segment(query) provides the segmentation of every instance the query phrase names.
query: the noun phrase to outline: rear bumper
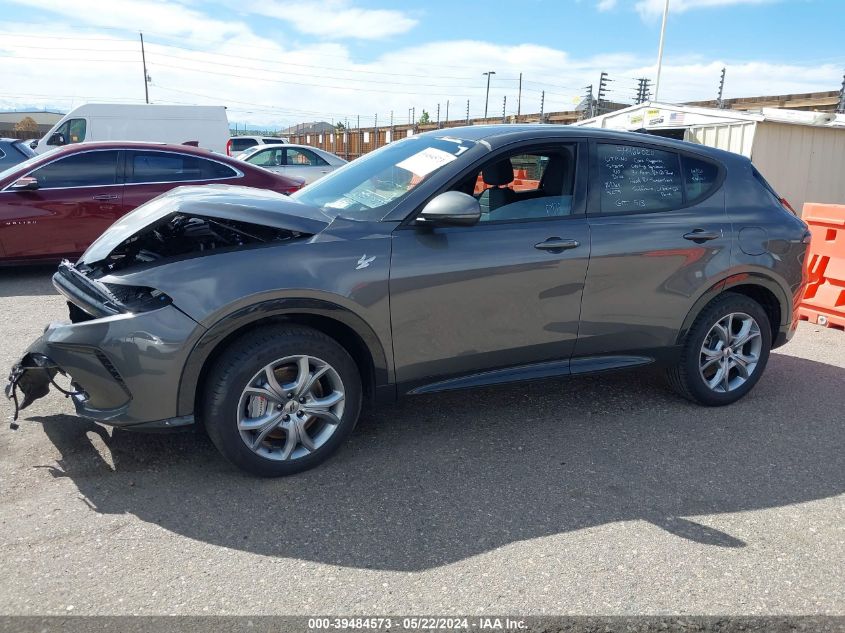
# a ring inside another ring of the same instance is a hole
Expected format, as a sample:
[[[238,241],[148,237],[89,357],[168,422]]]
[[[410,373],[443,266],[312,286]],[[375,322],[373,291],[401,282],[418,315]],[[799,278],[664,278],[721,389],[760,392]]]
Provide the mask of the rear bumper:
[[[192,417],[177,417],[178,386],[186,352],[202,327],[170,304],[156,310],[134,314],[120,314],[76,323],[52,322],[40,337],[30,345],[22,360],[13,369],[11,379],[23,393],[22,409],[33,400],[45,395],[56,372],[64,373],[70,376],[72,387],[71,397],[78,414],[113,426],[148,428],[168,428],[192,423]]]

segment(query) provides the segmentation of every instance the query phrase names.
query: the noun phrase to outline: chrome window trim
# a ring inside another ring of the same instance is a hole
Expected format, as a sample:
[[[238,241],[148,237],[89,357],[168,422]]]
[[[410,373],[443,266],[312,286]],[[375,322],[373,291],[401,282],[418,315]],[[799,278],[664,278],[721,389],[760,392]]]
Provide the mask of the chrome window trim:
[[[158,184],[191,183],[214,182],[245,177],[245,174],[235,167],[217,160],[200,156],[199,158],[220,164],[234,171],[237,175],[221,178],[175,181],[155,181],[132,183],[126,182],[122,183],[63,187],[46,187],[37,189],[36,191],[71,190],[78,189],[116,187]],[[76,152],[71,156],[76,156],[88,153],[110,151],[118,152],[123,151],[143,151],[173,154],[181,156],[195,156],[195,155],[168,150],[125,148],[99,148]],[[30,177],[35,171],[70,156],[59,156],[34,168],[25,174],[20,176],[6,186],[0,193],[10,192],[10,188],[19,178]]]

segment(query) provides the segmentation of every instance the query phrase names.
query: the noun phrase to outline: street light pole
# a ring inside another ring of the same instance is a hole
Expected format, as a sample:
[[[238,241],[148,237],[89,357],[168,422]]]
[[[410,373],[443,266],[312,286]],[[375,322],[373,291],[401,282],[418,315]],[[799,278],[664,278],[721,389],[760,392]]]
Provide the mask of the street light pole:
[[[669,0],[665,0],[659,44],[657,67],[654,96],[654,101],[658,101],[662,64],[664,46],[665,32],[669,7]]]
[[[494,71],[483,72],[482,74],[487,76],[487,82],[485,103],[484,118],[487,119],[488,109],[489,96],[490,82],[490,76],[497,73]]]

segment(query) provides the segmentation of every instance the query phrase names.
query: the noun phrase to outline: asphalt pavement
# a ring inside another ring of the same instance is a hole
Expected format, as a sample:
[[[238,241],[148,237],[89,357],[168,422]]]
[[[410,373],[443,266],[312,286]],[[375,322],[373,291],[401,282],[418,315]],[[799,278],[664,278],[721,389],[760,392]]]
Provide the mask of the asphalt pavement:
[[[147,435],[109,429],[75,417],[71,403],[55,392],[23,412],[20,431],[0,430],[0,614],[608,614],[845,614],[845,332],[802,323],[793,342],[773,353],[762,381],[744,401],[726,408],[704,409],[677,398],[655,372],[623,373],[419,397],[365,413],[350,441],[323,467],[287,479],[256,480],[231,468],[201,433]],[[0,369],[9,367],[50,320],[66,318],[65,304],[49,285],[50,268],[0,272]],[[6,419],[12,410],[4,401],[0,409]]]

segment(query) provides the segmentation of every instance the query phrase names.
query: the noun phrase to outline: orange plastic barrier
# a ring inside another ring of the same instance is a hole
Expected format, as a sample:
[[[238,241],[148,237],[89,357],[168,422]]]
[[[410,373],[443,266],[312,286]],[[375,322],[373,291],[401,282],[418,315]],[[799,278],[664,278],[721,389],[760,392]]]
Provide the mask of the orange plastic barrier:
[[[821,325],[845,330],[845,205],[806,203],[803,208],[802,218],[809,226],[813,237],[807,257],[808,284],[799,307],[799,318]]]

